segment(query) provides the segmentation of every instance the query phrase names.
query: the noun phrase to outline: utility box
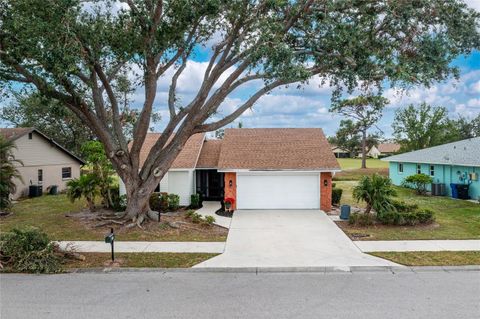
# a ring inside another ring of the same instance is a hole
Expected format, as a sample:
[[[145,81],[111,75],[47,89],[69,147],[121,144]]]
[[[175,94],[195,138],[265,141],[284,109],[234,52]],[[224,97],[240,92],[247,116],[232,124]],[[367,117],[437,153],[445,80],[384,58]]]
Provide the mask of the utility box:
[[[42,196],[43,192],[43,190],[42,185],[30,185],[29,188],[29,197],[37,197]]]

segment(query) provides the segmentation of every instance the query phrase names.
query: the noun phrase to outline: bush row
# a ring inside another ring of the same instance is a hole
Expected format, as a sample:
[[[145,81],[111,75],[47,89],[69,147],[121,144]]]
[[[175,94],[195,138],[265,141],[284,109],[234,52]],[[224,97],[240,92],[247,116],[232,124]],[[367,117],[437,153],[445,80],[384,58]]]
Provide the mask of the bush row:
[[[198,213],[197,213],[193,210],[188,210],[186,213],[185,217],[189,219],[194,223],[199,223],[209,225],[211,225],[216,221],[214,217],[212,216],[206,216],[204,217]]]
[[[150,196],[149,205],[150,203],[150,208],[155,211],[164,212],[168,210],[173,211],[174,211],[178,210],[180,206],[179,201],[180,200],[179,195],[175,194],[161,193],[155,192]]]

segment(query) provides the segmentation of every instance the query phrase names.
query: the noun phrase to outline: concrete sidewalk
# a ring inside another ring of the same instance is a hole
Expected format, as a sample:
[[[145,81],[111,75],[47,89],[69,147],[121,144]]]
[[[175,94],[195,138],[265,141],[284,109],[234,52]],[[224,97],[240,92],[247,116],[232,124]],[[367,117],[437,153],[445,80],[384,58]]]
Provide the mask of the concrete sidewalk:
[[[354,241],[354,243],[362,252],[378,252],[382,251],[399,252],[426,251],[480,251],[480,240],[406,240],[402,241],[393,240],[391,241]]]
[[[120,253],[149,252],[189,253],[223,253],[225,246],[225,242],[165,242],[119,241],[115,241],[115,251]],[[76,252],[110,252],[111,250],[110,244],[107,244],[101,241],[61,241],[56,243],[58,243],[61,249],[67,249],[69,245],[74,248]]]
[[[205,217],[206,216],[211,216],[215,218],[215,224],[223,227],[229,229],[231,224],[232,218],[225,217],[215,214],[216,211],[221,208],[220,202],[214,201],[204,201],[202,204],[202,208],[198,209],[196,212],[201,215]]]

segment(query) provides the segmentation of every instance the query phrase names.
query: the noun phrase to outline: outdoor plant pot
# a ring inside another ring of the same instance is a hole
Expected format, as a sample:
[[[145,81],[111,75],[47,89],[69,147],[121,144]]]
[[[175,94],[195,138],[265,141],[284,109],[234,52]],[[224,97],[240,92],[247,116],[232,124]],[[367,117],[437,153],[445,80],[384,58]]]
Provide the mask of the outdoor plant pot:
[[[235,200],[232,198],[227,198],[224,200],[225,210],[225,211],[229,211],[228,212],[232,211],[232,207]]]

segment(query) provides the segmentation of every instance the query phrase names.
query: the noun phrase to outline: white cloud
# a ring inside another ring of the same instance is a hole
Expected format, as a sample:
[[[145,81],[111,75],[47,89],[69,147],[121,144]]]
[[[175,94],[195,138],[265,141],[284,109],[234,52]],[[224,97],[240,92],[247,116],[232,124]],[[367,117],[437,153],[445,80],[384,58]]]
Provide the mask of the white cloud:
[[[475,108],[480,108],[480,98],[471,98],[473,99],[469,99],[467,103],[467,106]]]
[[[465,0],[465,3],[470,7],[478,11],[480,11],[480,0]]]

